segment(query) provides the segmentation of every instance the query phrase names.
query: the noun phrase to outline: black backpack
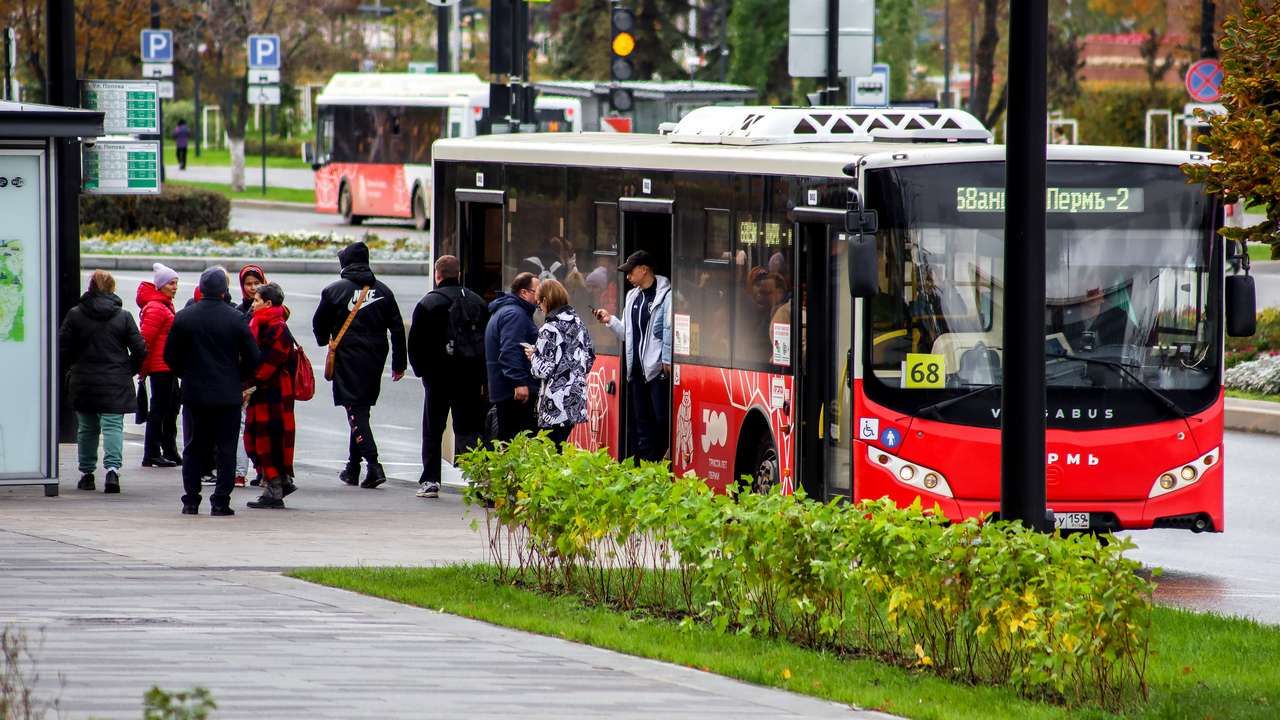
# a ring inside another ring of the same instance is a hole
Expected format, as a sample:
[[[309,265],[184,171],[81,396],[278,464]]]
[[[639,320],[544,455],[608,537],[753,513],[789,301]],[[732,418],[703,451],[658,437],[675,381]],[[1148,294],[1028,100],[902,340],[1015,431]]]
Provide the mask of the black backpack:
[[[470,360],[483,360],[485,355],[484,342],[484,335],[487,322],[487,306],[479,296],[459,286],[456,293],[446,293],[445,289],[433,290],[451,301],[448,311],[446,354],[455,359]]]

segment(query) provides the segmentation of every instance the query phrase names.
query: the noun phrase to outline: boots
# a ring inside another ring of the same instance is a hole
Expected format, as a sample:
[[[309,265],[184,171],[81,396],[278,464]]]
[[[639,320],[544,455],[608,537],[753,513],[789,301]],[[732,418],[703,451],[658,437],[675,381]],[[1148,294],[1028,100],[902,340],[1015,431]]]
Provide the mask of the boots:
[[[359,486],[366,489],[372,489],[377,487],[385,482],[387,478],[381,464],[376,462],[369,463],[368,472],[365,479]]]
[[[120,487],[118,473],[114,470],[108,470],[105,476],[104,489],[104,494],[116,494],[120,493]]]
[[[339,476],[340,480],[347,485],[354,486],[359,484],[360,466],[358,462],[354,463],[349,462]]]
[[[284,509],[285,505],[282,499],[272,498],[264,494],[256,500],[247,503],[247,507],[254,509]]]

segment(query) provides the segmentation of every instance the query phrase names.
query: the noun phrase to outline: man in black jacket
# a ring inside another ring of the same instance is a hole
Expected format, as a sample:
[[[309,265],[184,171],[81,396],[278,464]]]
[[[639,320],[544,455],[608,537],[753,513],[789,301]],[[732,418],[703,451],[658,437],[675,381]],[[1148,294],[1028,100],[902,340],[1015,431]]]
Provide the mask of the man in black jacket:
[[[415,307],[408,339],[409,361],[416,375],[423,379],[425,394],[422,425],[422,472],[418,497],[437,498],[441,479],[441,445],[447,418],[452,411],[456,452],[474,448],[478,442],[484,415],[484,333],[488,315],[487,307],[481,296],[460,286],[460,265],[456,256],[444,255],[436,261],[434,274],[435,288],[424,296]]]
[[[354,313],[354,317],[336,350],[333,383],[334,404],[345,409],[350,428],[348,464],[338,477],[346,484],[374,488],[386,481],[386,475],[378,459],[378,450],[370,425],[370,412],[380,394],[382,373],[388,353],[388,333],[392,358],[392,379],[399,382],[407,368],[405,328],[394,294],[387,286],[377,280],[369,266],[369,250],[364,242],[355,242],[338,253],[341,268],[340,279],[324,289],[313,319],[313,333],[318,344],[325,347],[339,334],[347,318]],[[361,459],[368,464],[368,472],[364,481],[359,480]]]
[[[243,381],[252,375],[259,361],[259,350],[241,313],[224,300],[229,285],[225,268],[217,266],[204,271],[199,282],[201,300],[176,314],[164,351],[165,362],[182,381],[182,396],[193,425],[191,436],[183,451],[183,514],[197,514],[201,498],[201,460],[215,454],[217,468],[215,489],[210,499],[212,516],[235,515],[229,504],[234,481]]]

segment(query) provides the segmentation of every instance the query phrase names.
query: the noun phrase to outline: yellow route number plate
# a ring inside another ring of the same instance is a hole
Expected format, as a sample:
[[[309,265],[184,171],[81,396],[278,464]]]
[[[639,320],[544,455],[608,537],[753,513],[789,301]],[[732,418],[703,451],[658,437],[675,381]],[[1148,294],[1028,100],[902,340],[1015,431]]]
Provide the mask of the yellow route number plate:
[[[904,377],[904,387],[908,389],[937,389],[944,388],[946,379],[945,356],[941,354],[929,354],[909,353],[906,357],[906,371]]]

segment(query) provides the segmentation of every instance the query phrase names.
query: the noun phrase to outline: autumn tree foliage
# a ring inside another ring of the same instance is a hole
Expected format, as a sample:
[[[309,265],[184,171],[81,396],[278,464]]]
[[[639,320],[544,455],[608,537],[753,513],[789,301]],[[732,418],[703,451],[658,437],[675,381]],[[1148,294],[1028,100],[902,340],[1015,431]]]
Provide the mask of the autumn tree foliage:
[[[1248,205],[1259,206],[1265,210],[1266,220],[1251,227],[1223,230],[1227,237],[1280,244],[1280,3],[1275,0],[1242,0],[1240,14],[1228,17],[1224,23],[1224,34],[1219,44],[1225,75],[1222,101],[1228,113],[1209,118],[1209,131],[1197,139],[1210,151],[1213,161],[1210,165],[1189,165],[1183,168],[1191,181],[1204,184],[1206,191],[1230,203],[1242,200]]]

